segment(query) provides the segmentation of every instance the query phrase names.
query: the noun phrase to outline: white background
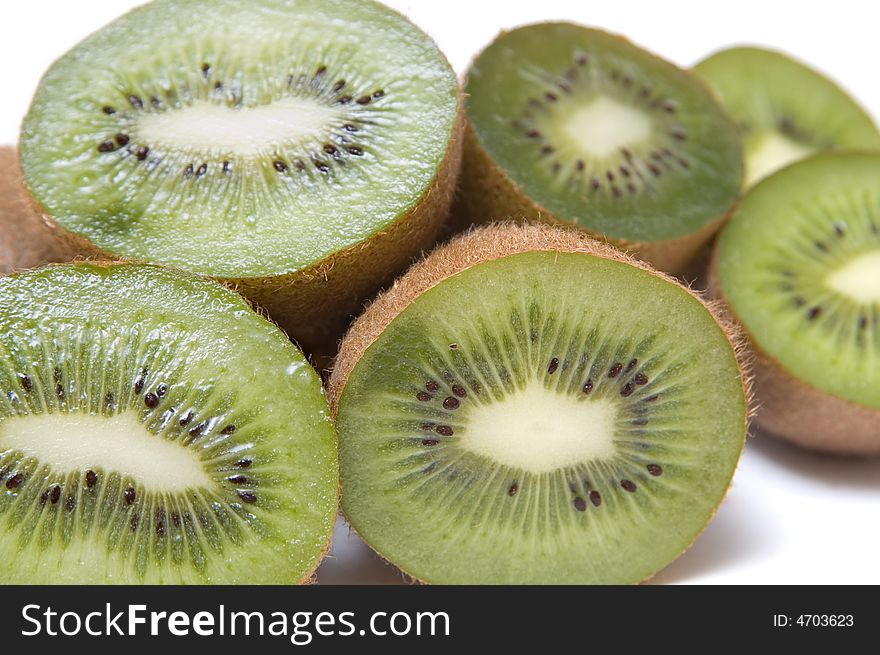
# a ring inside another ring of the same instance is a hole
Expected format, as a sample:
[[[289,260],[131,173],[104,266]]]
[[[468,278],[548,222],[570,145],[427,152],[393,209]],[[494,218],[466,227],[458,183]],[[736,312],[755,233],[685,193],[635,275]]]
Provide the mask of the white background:
[[[761,435],[750,439],[733,486],[717,517],[691,549],[654,579],[666,583],[880,583],[880,459],[854,460],[813,455]],[[474,0],[388,1],[434,37],[457,71],[463,72],[471,58],[503,28],[547,19],[568,19],[622,33],[638,43],[686,67],[714,50],[734,43],[754,43],[774,46],[804,59],[838,80],[876,116],[880,114],[880,41],[874,5],[865,1],[803,2],[772,0],[715,3],[709,2],[609,0],[599,1],[538,0],[495,2]],[[0,143],[13,143],[39,78],[50,62],[91,32],[138,3],[125,0],[28,0],[24,1],[0,0]],[[332,554],[319,571],[319,581],[332,583],[401,581],[400,573],[376,559],[340,522]],[[813,608],[830,612],[840,608]]]

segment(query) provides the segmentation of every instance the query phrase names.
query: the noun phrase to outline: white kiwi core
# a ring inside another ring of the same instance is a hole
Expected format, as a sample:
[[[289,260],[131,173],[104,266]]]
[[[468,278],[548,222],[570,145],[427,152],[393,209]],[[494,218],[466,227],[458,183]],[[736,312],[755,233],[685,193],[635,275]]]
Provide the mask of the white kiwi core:
[[[652,124],[649,118],[642,111],[605,96],[599,96],[590,102],[573,109],[563,123],[563,129],[569,139],[585,153],[598,159],[602,159],[613,154],[619,154],[622,148],[630,148],[650,138]]]
[[[37,459],[59,473],[92,470],[111,471],[135,480],[148,490],[176,492],[195,487],[211,486],[215,483],[204,470],[195,452],[146,431],[136,415],[131,413],[121,413],[109,417],[74,413],[52,413],[8,417],[0,423],[0,452],[15,450]]]
[[[327,132],[328,126],[339,117],[335,109],[321,105],[310,99],[293,97],[280,100],[262,106],[238,108],[204,101],[200,101],[180,110],[156,113],[145,112],[138,118],[137,133],[140,140],[153,146],[163,146],[178,150],[202,152],[206,154],[226,154],[245,158],[271,154],[280,145],[322,138]]]
[[[755,145],[749,148],[746,166],[745,187],[751,186],[772,173],[813,153],[814,149],[797,142],[774,130],[767,133],[755,141]]]
[[[864,253],[849,261],[845,265],[829,274],[825,283],[831,288],[858,303],[868,305],[874,303],[880,303],[880,249]]]
[[[616,408],[612,401],[605,399],[568,396],[547,388],[534,380],[524,388],[500,401],[474,406],[467,414],[467,428],[456,434],[460,437],[458,445],[474,453],[488,458],[501,464],[538,474],[548,472],[580,462],[609,458],[615,454],[614,443]]]

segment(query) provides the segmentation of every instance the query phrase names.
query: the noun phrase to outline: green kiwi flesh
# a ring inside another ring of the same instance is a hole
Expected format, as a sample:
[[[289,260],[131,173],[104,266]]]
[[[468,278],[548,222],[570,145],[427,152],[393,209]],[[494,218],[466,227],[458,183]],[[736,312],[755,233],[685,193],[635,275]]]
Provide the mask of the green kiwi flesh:
[[[503,32],[475,60],[466,76],[467,114],[475,142],[503,176],[528,200],[522,212],[529,217],[551,216],[615,241],[631,243],[659,242],[692,235],[726,215],[739,195],[742,171],[741,153],[735,127],[702,82],[693,75],[617,36],[568,23],[542,23]],[[491,215],[474,219],[507,218]]]
[[[746,186],[751,186],[775,170],[815,152],[833,148],[880,148],[880,135],[872,119],[859,104],[834,82],[808,66],[777,51],[754,47],[735,47],[716,52],[695,66],[695,71],[712,86],[739,126],[744,143],[746,166]]]
[[[698,298],[668,278],[634,264],[609,247],[547,232],[505,226],[479,231],[437,251],[415,267],[357,321],[343,342],[329,390],[340,439],[342,507],[353,527],[370,546],[409,575],[431,583],[632,583],[647,579],[683,552],[710,520],[729,485],[744,442],[747,402],[735,351],[725,331]],[[548,236],[565,244],[558,249],[532,240]],[[495,247],[517,241],[502,257]]]
[[[110,23],[62,56],[43,76],[21,130],[20,157],[25,183],[41,213],[86,257],[166,264],[231,283],[310,351],[334,345],[360,304],[432,244],[450,206],[460,159],[458,132],[462,123],[456,75],[434,42],[403,16],[371,0],[262,0],[244,3],[234,0],[155,0]]]
[[[279,329],[255,313],[242,298],[217,284],[152,266],[71,264],[45,268],[0,278],[0,565],[0,578],[7,583],[245,584],[294,583],[308,579],[327,547],[336,512],[338,481],[335,436],[319,377]]]
[[[873,450],[880,450],[880,325],[880,154],[859,152],[820,153],[792,165],[764,179],[749,192],[719,239],[714,266],[717,290],[746,329],[756,347],[789,376],[814,389],[874,414],[873,427],[865,426],[873,435]],[[846,410],[824,419],[830,424],[846,424]],[[808,428],[821,433],[824,424],[817,420]]]

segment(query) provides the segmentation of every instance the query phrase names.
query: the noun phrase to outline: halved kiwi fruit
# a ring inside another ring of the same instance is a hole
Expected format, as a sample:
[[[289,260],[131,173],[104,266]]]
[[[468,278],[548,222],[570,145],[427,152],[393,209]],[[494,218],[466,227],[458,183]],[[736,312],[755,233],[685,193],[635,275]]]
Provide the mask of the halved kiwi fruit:
[[[87,254],[164,264],[234,283],[306,347],[340,335],[347,315],[432,241],[446,214],[459,164],[459,102],[455,74],[432,40],[401,15],[371,0],[262,0],[244,3],[237,0],[156,0],[108,24],[58,60],[43,77],[22,128],[20,150],[25,183],[42,211]]]
[[[774,171],[817,151],[843,147],[864,148],[880,147],[880,135],[874,122],[861,106],[834,82],[808,66],[780,52],[756,47],[735,47],[716,52],[695,66],[695,71],[713,87],[739,126],[744,143],[746,169],[745,184],[750,186]]]
[[[771,432],[811,448],[851,454],[880,454],[880,153],[839,152],[819,154],[792,165],[764,179],[751,190],[719,238],[711,271],[711,287],[726,301],[735,317],[744,325],[758,354],[757,388],[761,406],[757,421]]]
[[[455,210],[465,223],[510,218],[572,223],[625,248],[665,270],[679,272],[718,229],[738,197],[742,176],[741,152],[736,129],[700,79],[616,35],[567,23],[544,23],[504,32],[475,59],[467,74],[466,89],[468,122],[459,206]]]
[[[215,283],[160,268],[134,265],[67,264],[0,278],[0,579],[7,583],[222,583],[226,584],[291,583],[307,580],[326,550],[336,514],[338,481],[334,431],[318,376],[280,330],[254,312],[241,297]]]
[[[435,251],[380,296],[355,323],[342,343],[329,388],[340,441],[342,504],[347,519],[369,545],[408,574],[430,583],[630,583],[647,579],[683,552],[710,520],[729,485],[745,439],[748,393],[728,328],[700,299],[683,286],[580,232],[540,225],[518,226],[506,224],[481,228]]]
[[[60,262],[69,260],[74,255],[64,244],[55,238],[49,226],[43,223],[33,208],[23,187],[16,151],[9,146],[0,146],[0,275],[35,267],[50,262]]]

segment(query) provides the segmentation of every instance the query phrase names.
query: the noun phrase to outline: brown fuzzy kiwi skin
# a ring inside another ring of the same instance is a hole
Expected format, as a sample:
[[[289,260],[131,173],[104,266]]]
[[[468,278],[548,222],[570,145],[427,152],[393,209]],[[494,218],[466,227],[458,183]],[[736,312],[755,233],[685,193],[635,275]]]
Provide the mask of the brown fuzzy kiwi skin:
[[[354,316],[360,312],[364,301],[390,282],[424,251],[433,245],[448,215],[462,160],[463,100],[460,90],[457,94],[457,112],[447,149],[431,184],[410,210],[371,237],[334,253],[308,268],[276,276],[214,279],[240,293],[256,305],[266,310],[272,318],[305,352],[319,361],[327,361]],[[79,257],[88,259],[119,260],[124,258],[101,250],[81,235],[71,233],[55,222],[31,196],[31,201],[44,222],[52,228],[56,241]]]
[[[831,454],[857,456],[880,456],[880,409],[869,408],[829,394],[791,375],[780,362],[763,351],[751,340],[754,365],[756,395],[760,404],[756,417],[756,424],[769,433],[808,449]],[[716,244],[708,270],[709,293],[727,307],[727,314],[741,324],[734,311],[724,297],[717,270],[718,262],[718,249]],[[749,337],[746,329],[741,326],[742,333]]]
[[[473,224],[479,225],[492,220],[522,219],[537,222],[567,226],[572,224],[557,217],[550,211],[532,200],[492,159],[479,142],[472,126],[468,124],[465,129],[462,171],[456,202],[452,211],[452,231],[459,231]],[[676,275],[683,273],[688,265],[721,228],[735,208],[736,203],[725,213],[706,222],[698,231],[671,239],[653,242],[636,242],[623,240],[591,232],[585,228],[581,228],[596,238],[606,241],[663,271]]]
[[[75,252],[58,239],[50,225],[41,220],[39,214],[34,211],[24,188],[17,154],[14,148],[9,146],[0,146],[0,275],[31,269],[47,263],[68,261],[74,258]]]
[[[667,274],[657,271],[647,264],[630,256],[607,243],[593,238],[580,229],[535,223],[509,221],[474,228],[436,249],[412,267],[387,290],[376,298],[353,324],[341,343],[328,386],[331,414],[335,420],[347,380],[359,360],[395,317],[426,291],[444,280],[480,263],[519,253],[541,251],[583,253],[629,264],[682,288],[699,301],[710,312],[729,341],[738,366],[747,410],[743,427],[743,448],[745,443],[754,409],[752,387],[751,356],[739,327],[727,317],[724,306],[720,302],[707,300],[701,294]],[[423,582],[406,570],[405,575],[417,582]],[[717,511],[716,507],[703,529],[709,524]],[[728,490],[733,480],[733,471],[727,483]],[[692,542],[678,554],[684,554]]]

